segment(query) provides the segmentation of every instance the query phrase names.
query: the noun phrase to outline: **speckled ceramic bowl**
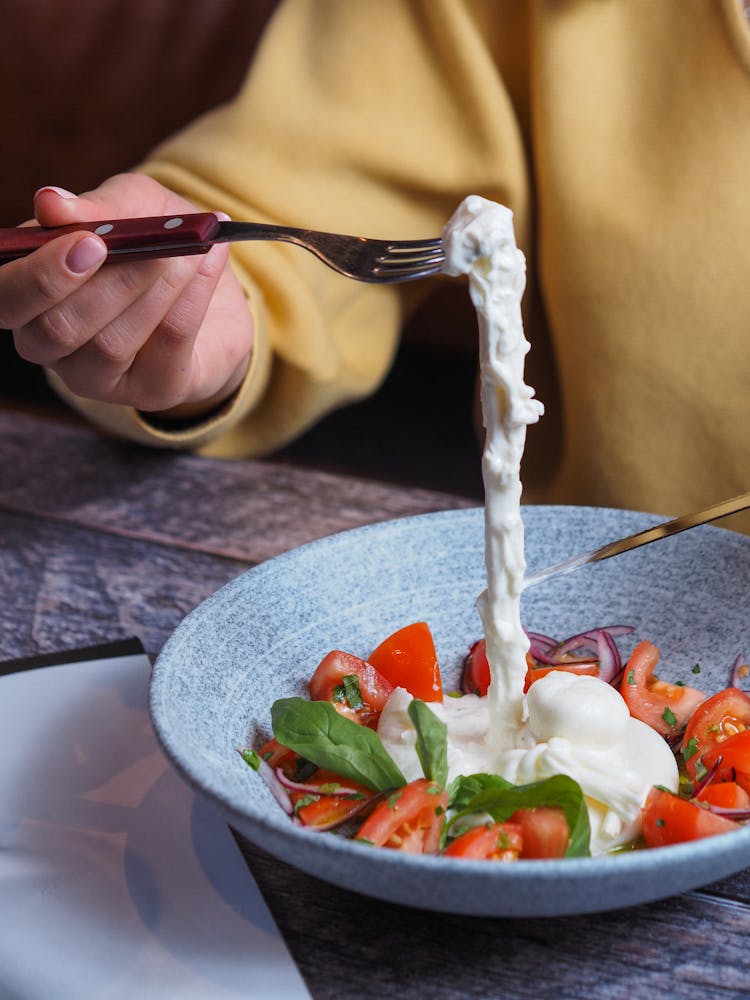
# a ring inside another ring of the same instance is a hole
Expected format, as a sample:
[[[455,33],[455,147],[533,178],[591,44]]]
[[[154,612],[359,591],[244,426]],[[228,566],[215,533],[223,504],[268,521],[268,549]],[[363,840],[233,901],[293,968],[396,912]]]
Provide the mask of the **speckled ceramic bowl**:
[[[483,511],[476,509],[433,514],[374,525],[313,542],[252,569],[210,597],[184,620],[166,645],[155,666],[151,688],[151,711],[158,738],[179,771],[192,786],[215,803],[233,826],[273,855],[312,874],[355,891],[402,904],[461,914],[505,916],[558,915],[613,909],[675,894],[736,872],[750,863],[750,829],[674,847],[601,858],[495,864],[409,856],[359,845],[338,836],[307,831],[292,824],[234,749],[270,735],[270,706],[276,698],[306,694],[306,680],[325,653],[337,647],[365,656],[388,634],[411,621],[427,620],[433,631],[447,689],[456,686],[462,658],[481,631],[474,601],[484,586]],[[627,622],[637,627],[633,640],[649,637],[662,648],[663,678],[696,683],[691,667],[702,664],[701,684],[711,693],[725,686],[736,654],[750,655],[750,537],[706,526],[539,585],[525,593],[522,614],[528,628],[561,637],[598,625]],[[657,522],[651,515],[594,508],[527,507],[524,514],[529,572]]]

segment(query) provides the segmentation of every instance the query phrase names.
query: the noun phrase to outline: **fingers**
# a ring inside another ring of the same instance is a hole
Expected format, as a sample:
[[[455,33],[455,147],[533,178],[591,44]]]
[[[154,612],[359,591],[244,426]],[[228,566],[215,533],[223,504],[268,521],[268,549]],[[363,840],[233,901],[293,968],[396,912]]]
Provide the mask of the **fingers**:
[[[44,226],[61,226],[83,221],[97,221],[118,218],[139,217],[168,214],[177,211],[196,210],[189,202],[145,175],[131,173],[115,175],[104,182],[97,188],[78,196],[60,187],[46,186],[39,189],[34,196],[34,209],[37,222]]]
[[[28,256],[4,265],[0,269],[0,326],[7,329],[16,329],[24,326],[37,317],[57,307],[84,285],[99,268],[106,258],[106,248],[102,240],[92,234],[74,233],[53,241]]]
[[[148,280],[141,294],[128,300],[125,296],[109,308],[107,317],[92,336],[88,328],[79,348],[45,364],[56,371],[74,393],[111,402],[123,402],[142,410],[161,410],[177,405],[192,394],[201,399],[209,390],[200,384],[200,371],[193,355],[195,341],[225,263],[227,248],[218,246],[205,257],[180,260],[178,267],[162,268],[159,275]],[[142,265],[116,265],[116,269],[131,277]],[[80,305],[75,313],[83,313]]]

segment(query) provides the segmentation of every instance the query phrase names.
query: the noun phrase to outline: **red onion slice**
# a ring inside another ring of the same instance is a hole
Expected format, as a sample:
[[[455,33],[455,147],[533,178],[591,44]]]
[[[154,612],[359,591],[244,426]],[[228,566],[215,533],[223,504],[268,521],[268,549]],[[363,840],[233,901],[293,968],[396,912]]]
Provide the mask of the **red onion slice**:
[[[286,775],[281,768],[276,768],[276,776],[280,784],[286,789],[291,791],[317,795],[317,796],[332,795],[343,797],[355,796],[362,793],[360,790],[344,786],[334,781],[330,782],[331,787],[328,790],[325,785],[321,786],[316,784],[295,782]]]
[[[289,794],[280,782],[274,769],[264,760],[260,758],[258,773],[269,789],[276,800],[287,815],[292,816],[294,811]]]

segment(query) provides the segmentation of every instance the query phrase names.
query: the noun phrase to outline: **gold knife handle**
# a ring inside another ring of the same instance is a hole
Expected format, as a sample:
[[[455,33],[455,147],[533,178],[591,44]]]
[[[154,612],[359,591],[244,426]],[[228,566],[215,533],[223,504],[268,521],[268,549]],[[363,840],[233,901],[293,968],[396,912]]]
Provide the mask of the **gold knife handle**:
[[[601,561],[700,525],[705,524],[750,508],[750,492],[715,504],[697,512],[686,514],[623,538],[608,543],[598,548],[563,561],[526,577],[523,587],[524,590],[553,576],[572,571],[591,562]]]

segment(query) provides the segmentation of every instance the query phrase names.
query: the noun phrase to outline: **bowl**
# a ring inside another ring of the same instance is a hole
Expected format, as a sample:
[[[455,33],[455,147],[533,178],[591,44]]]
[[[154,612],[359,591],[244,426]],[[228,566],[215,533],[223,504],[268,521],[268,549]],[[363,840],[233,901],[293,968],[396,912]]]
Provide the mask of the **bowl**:
[[[326,652],[337,647],[364,657],[391,632],[414,621],[427,620],[433,632],[446,690],[457,689],[463,657],[482,631],[474,601],[485,586],[483,509],[478,508],[428,514],[375,524],[314,541],[252,568],[212,595],[185,618],[166,643],[155,664],[150,687],[150,710],[158,740],[180,774],[196,791],[214,803],[236,830],[272,855],[319,878],[378,899],[441,912],[496,916],[550,916],[610,910],[677,894],[740,871],[750,860],[750,828],[686,844],[589,858],[499,863],[403,854],[292,825],[260,779],[235,751],[249,744],[257,746],[271,735],[270,708],[276,698],[307,695],[306,682]],[[618,644],[625,655],[643,637],[660,646],[662,679],[690,683],[712,693],[727,686],[731,664],[738,654],[750,655],[750,617],[746,612],[750,585],[750,538],[721,528],[704,526],[527,589],[522,600],[522,619],[527,628],[562,638],[600,625],[631,624],[636,631]],[[646,513],[591,507],[526,506],[523,510],[529,573],[659,521]]]

